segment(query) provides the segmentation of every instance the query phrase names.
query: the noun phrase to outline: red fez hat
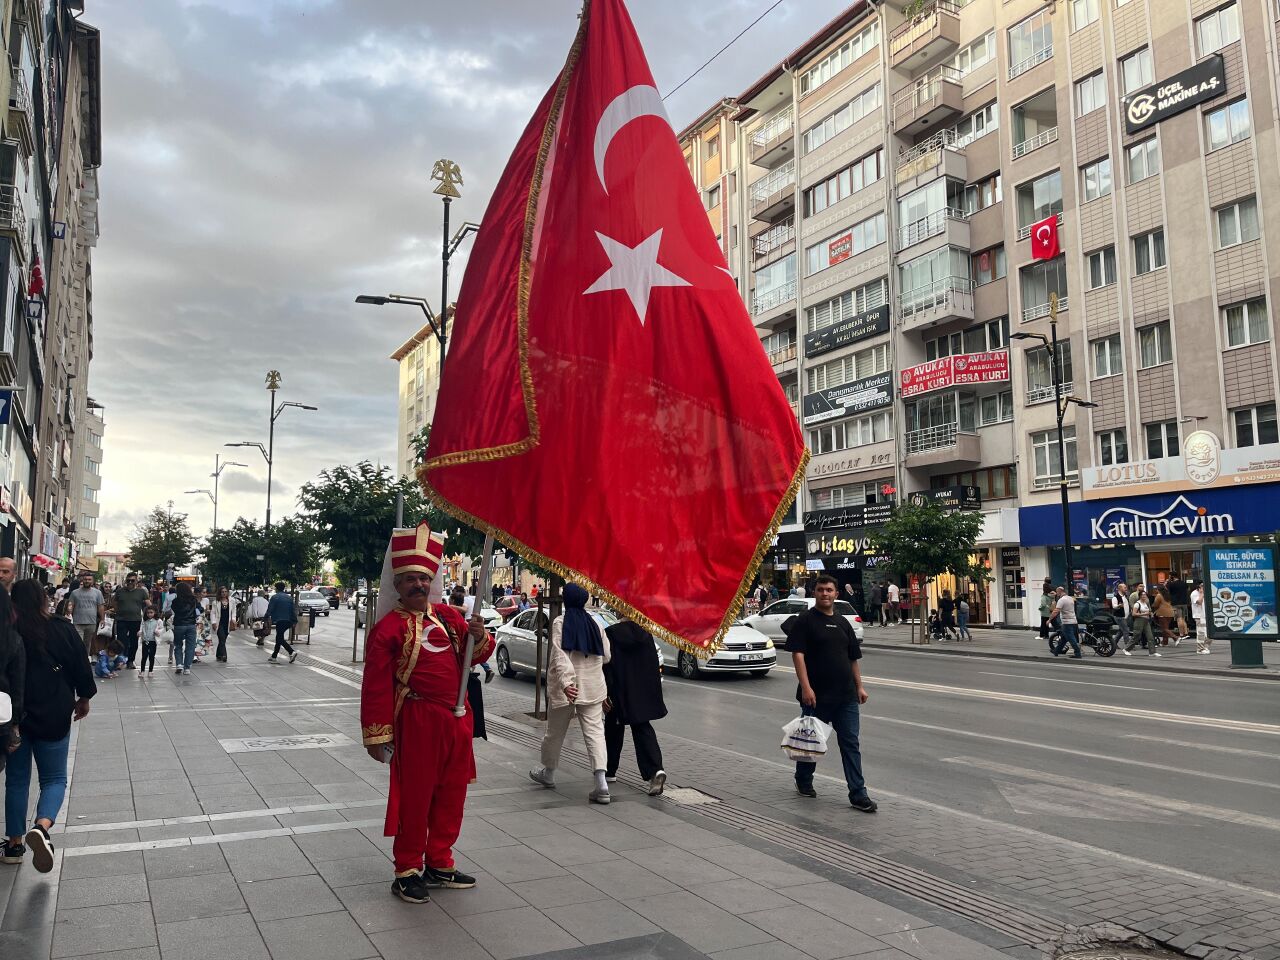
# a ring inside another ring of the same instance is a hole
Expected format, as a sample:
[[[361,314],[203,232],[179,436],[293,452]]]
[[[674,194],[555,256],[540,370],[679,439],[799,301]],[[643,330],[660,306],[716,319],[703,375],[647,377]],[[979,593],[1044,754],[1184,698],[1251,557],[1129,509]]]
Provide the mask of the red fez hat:
[[[426,573],[434,579],[438,572],[442,561],[444,546],[443,536],[433,533],[425,521],[415,528],[394,530],[391,539],[390,550],[392,575],[397,575],[411,572]]]

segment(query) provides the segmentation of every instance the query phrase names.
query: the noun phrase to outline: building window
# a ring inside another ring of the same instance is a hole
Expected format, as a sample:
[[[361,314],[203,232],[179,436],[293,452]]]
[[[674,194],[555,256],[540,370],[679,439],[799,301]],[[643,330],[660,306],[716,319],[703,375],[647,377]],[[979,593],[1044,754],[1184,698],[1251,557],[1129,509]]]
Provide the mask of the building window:
[[[1129,183],[1134,184],[1160,173],[1160,160],[1158,140],[1154,136],[1144,141],[1133,145],[1126,149]]]
[[[1029,396],[1034,397],[1038,400],[1051,399],[1053,395],[1053,385],[1052,366],[1050,362],[1050,347],[1042,347],[1029,350],[1024,353],[1027,371],[1027,387]],[[1061,383],[1065,386],[1073,383],[1073,371],[1070,344],[1061,341],[1058,345],[1058,354]]]
[[[1198,53],[1197,57],[1203,57],[1216,51],[1229,44],[1240,40],[1240,22],[1236,3],[1232,2],[1207,15],[1196,20],[1194,25]]]
[[[813,307],[806,308],[807,331],[812,332],[886,304],[888,300],[888,277],[881,277]]]
[[[706,190],[706,207],[709,211],[720,205],[721,199],[721,186],[718,184]]]
[[[1280,442],[1280,437],[1277,430],[1277,414],[1275,402],[1262,405],[1234,410],[1232,414],[1235,431],[1236,447],[1246,447]]]
[[[87,485],[83,485],[82,499],[87,502],[98,502],[98,491]]]
[[[806,190],[804,196],[805,216],[811,216],[822,211],[881,179],[884,175],[883,147],[877,150],[821,182]]]
[[[1179,451],[1178,425],[1175,420],[1145,424],[1145,434],[1148,459],[1160,459],[1177,456]]]
[[[829,425],[810,431],[809,440],[810,450],[815,454],[829,453],[858,447],[887,440],[892,438],[892,417],[890,412],[886,411],[869,416],[855,418]]]
[[[1137,330],[1140,368],[1144,369],[1172,362],[1172,347],[1169,321],[1165,321]]]
[[[1016,465],[1012,464],[946,475],[937,475],[930,478],[930,488],[936,490],[959,486],[968,486],[977,487],[984,501],[1010,498],[1017,495]]]
[[[1087,267],[1089,278],[1089,289],[1095,289],[1116,283],[1116,262],[1114,246],[1108,246],[1086,255]]]
[[[1084,202],[1093,200],[1112,194],[1112,180],[1111,163],[1109,157],[1105,157],[1081,168],[1082,195]]]
[[[756,271],[753,276],[753,302],[755,312],[760,313],[769,310],[795,298],[796,276],[796,257],[793,253]]]
[[[1219,247],[1223,248],[1258,239],[1260,235],[1256,197],[1248,197],[1233,204],[1218,208],[1215,212],[1217,222]]]
[[[1128,95],[1153,83],[1153,62],[1150,48],[1145,47],[1120,60],[1123,90],[1123,95]]]
[[[1033,224],[1046,218],[1052,214],[1060,214],[1063,210],[1061,172],[1056,170],[1030,182],[1017,186],[1018,222],[1019,229],[1029,228]]]
[[[1008,344],[1008,316],[997,319],[978,324],[963,331],[958,331],[925,341],[926,360],[931,361],[949,356],[994,351],[1002,349]]]
[[[981,398],[979,405],[979,426],[986,426],[1013,421],[1013,391],[1004,391],[998,394]]]
[[[1076,116],[1081,117],[1105,106],[1106,102],[1106,86],[1103,71],[1099,71],[1075,83],[1076,107]]]
[[[1052,9],[1045,9],[1008,29],[1008,47],[1009,79],[1013,78],[1050,58],[1053,54]]]
[[[1100,378],[1107,377],[1123,373],[1123,361],[1121,347],[1121,338],[1118,333],[1109,337],[1098,339],[1091,342],[1094,367],[1094,378]]]
[[[1079,30],[1099,19],[1099,0],[1071,0],[1072,20],[1074,30]]]
[[[1099,458],[1101,466],[1108,466],[1129,463],[1126,430],[1119,429],[1098,434]]]
[[[1162,228],[1132,238],[1135,269],[1135,275],[1140,276],[1166,266],[1166,256],[1164,232]]]
[[[1056,429],[1031,433],[1031,438],[1036,486],[1042,486],[1060,483],[1063,477]],[[1062,430],[1064,445],[1066,479],[1070,480],[1078,477],[1075,426],[1065,426]]]
[[[812,152],[880,106],[881,102],[881,84],[876,83],[827,116],[803,133],[802,144],[804,153]]]
[[[950,132],[955,135],[957,148],[962,148],[979,138],[997,129],[999,124],[999,114],[998,103],[993,101],[957,122]]]
[[[718,135],[710,137],[706,142],[706,152],[708,160],[717,156],[720,154],[720,140]]]
[[[879,22],[876,21],[847,41],[838,49],[801,74],[799,86],[801,96],[809,94],[876,46],[879,41]]]
[[[962,202],[964,212],[969,216],[1002,201],[1002,185],[1001,174],[998,172],[988,177],[967,185],[964,190]]]
[[[1003,246],[999,245],[974,254],[972,258],[972,276],[976,286],[980,286],[1006,277],[1006,254]]]
[[[899,264],[899,277],[900,301],[903,312],[909,314],[919,309],[927,308],[934,304],[937,296],[958,288],[967,290],[971,279],[968,274],[970,266],[970,253],[958,247],[947,247]]]
[[[889,368],[889,345],[884,343],[817,366],[807,368],[807,392],[811,393],[835,387],[886,372]]]
[[[828,238],[806,249],[806,276],[810,276],[838,263],[860,254],[877,245],[885,242],[886,218],[883,211],[857,224],[849,230]]]
[[[889,482],[887,479],[866,482],[847,484],[835,487],[812,491],[813,508],[817,510],[836,509],[883,502],[887,499],[881,492],[881,485]]]
[[[86,515],[82,515],[80,519],[80,528],[84,530],[97,530],[97,517]]]
[[[1014,107],[1011,112],[1013,149],[1012,158],[1016,159],[1057,139],[1058,122],[1056,92],[1052,87],[1033,96]]]
[[[1051,304],[1051,295],[1056,294],[1060,301],[1068,296],[1067,282],[1064,257],[1061,256],[1051,261],[1036,261],[1029,265],[1020,269],[1019,278],[1024,321],[1047,315]]]
[[[962,78],[973,70],[986,64],[995,58],[996,50],[995,35],[993,31],[977,39],[960,50],[953,59],[952,65]]]
[[[100,475],[100,464],[96,461],[86,456],[85,461],[85,472],[91,475]]]
[[[1213,151],[1247,139],[1251,133],[1251,122],[1247,96],[1206,114],[1205,121],[1208,151]]]
[[[1226,332],[1226,338],[1229,348],[1270,341],[1270,329],[1265,298],[1259,298],[1223,307],[1222,311]]]

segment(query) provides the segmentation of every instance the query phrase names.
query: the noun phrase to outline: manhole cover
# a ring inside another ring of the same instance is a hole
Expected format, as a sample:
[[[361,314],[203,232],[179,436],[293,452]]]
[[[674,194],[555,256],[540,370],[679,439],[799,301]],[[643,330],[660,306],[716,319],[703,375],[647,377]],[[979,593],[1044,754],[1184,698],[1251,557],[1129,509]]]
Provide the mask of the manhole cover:
[[[294,736],[223,739],[219,741],[224,750],[230,754],[234,753],[343,747],[356,745],[352,739],[342,734],[299,734]]]
[[[701,806],[721,803],[719,799],[696,789],[679,787],[667,787],[664,792],[665,798],[683,805]]]

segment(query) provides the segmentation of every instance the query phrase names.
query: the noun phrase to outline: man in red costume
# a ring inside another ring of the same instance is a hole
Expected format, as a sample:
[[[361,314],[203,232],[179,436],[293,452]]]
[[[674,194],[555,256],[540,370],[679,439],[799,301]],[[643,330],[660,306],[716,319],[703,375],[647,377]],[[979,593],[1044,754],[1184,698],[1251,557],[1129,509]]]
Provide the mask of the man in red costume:
[[[380,619],[368,635],[361,701],[362,736],[370,757],[385,762],[390,756],[391,776],[384,835],[392,836],[395,874],[391,892],[408,903],[427,903],[431,888],[472,888],[476,879],[456,870],[451,849],[460,832],[467,787],[477,776],[472,749],[473,722],[469,709],[460,718],[453,714],[463,676],[463,660],[468,630],[476,640],[470,666],[487,660],[494,646],[478,616],[469,624],[450,606],[430,603],[430,590],[441,564],[444,541],[423,523],[415,529],[393,531],[388,560],[399,605]]]

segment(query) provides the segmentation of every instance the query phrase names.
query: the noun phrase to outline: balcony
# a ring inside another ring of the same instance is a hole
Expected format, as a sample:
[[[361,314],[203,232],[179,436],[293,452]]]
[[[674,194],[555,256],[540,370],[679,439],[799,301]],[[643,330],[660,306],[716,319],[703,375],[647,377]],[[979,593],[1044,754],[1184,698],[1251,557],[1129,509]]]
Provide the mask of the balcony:
[[[1021,318],[1023,323],[1029,322],[1050,316],[1052,305],[1048,302],[1025,307],[1022,311]],[[1069,296],[1063,295],[1058,298],[1058,309],[1059,313],[1067,311],[1069,304]]]
[[[794,248],[795,234],[794,217],[790,217],[778,222],[762,233],[752,238],[754,266],[759,266],[781,254]]]
[[[921,70],[955,53],[959,45],[960,36],[959,7],[953,0],[937,0],[925,11],[903,24],[889,36],[890,61],[893,67],[913,71]]]
[[[895,97],[893,105],[893,129],[897,135],[916,136],[930,129],[935,129],[959,117],[963,111],[963,87],[959,71],[949,65],[943,65],[903,88]]]
[[[903,226],[899,230],[897,251],[900,252],[911,246],[922,242],[930,238],[947,235],[949,244],[955,245],[967,250],[969,246],[967,223],[969,215],[963,210],[952,208],[944,208],[925,218]]]
[[[927,285],[898,295],[898,311],[905,328],[912,329],[935,325],[952,319],[974,320],[973,295],[973,280],[961,277],[946,277]]]
[[[27,258],[28,231],[26,214],[23,207],[22,198],[14,185],[0,183],[0,233],[8,237],[14,244],[20,255],[20,259],[25,263]]]
[[[1019,228],[1018,233],[1018,240],[1020,241],[1029,239],[1034,222]],[[1057,224],[1060,228],[1063,224],[1063,212],[1058,212],[1056,218]],[[1036,222],[1040,222],[1038,219]]]
[[[1013,146],[1012,151],[1012,159],[1016,160],[1035,150],[1057,141],[1059,137],[1059,131],[1057,126],[1053,126]]]
[[[916,468],[947,464],[976,465],[982,461],[981,442],[976,432],[962,429],[955,422],[908,432],[905,436],[906,452],[906,465],[910,468]]]
[[[796,165],[793,159],[751,184],[751,218],[767,222],[773,222],[794,212],[795,204]]]
[[[1050,384],[1040,386],[1028,387],[1026,395],[1026,405],[1029,406],[1050,401],[1054,398],[1054,387]],[[1073,395],[1074,383],[1069,381],[1060,385],[1059,397],[1067,397]]]
[[[1032,491],[1039,491],[1059,488],[1062,484],[1061,478],[1057,475],[1048,475],[1046,476],[1035,476],[1032,480]],[[1079,484],[1079,474],[1075,471],[1068,471],[1065,483],[1069,486],[1075,486]]]
[[[794,112],[789,108],[772,118],[753,133],[751,141],[751,153],[750,160],[752,164],[772,169],[792,158],[792,152],[794,136]]]
[[[895,171],[895,181],[900,191],[907,192],[927,180],[941,175],[950,176],[962,181],[968,181],[964,144],[953,129],[942,129],[922,142],[899,150]]]
[[[1030,56],[1010,66],[1008,72],[1008,79],[1011,80],[1040,64],[1052,58],[1054,52],[1052,42]]]
[[[797,355],[797,345],[793,342],[787,346],[773,351],[767,354],[771,364],[775,369],[781,365],[795,362]]]
[[[752,304],[752,314],[756,317],[775,309],[796,298],[796,281],[791,281],[777,288],[766,292],[753,295]]]
[[[26,72],[14,64],[11,68],[11,84],[9,98],[9,110],[8,121],[10,133],[16,136],[21,144],[25,156],[31,156],[34,152],[34,130],[33,107],[31,95],[31,84]]]

